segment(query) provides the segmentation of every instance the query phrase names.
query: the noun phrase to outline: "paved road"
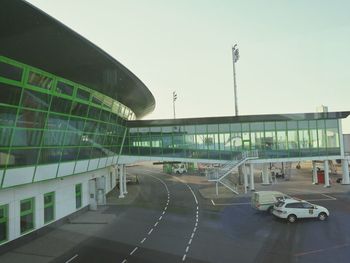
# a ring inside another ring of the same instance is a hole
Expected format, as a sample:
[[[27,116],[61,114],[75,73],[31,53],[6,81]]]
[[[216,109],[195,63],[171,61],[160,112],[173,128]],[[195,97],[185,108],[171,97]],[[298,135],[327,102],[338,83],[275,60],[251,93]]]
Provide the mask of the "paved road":
[[[139,262],[191,262],[195,263],[214,262],[220,263],[233,262],[279,262],[307,263],[312,262],[348,262],[350,257],[350,195],[342,193],[324,195],[320,194],[299,195],[299,197],[327,207],[331,211],[331,215],[327,221],[305,220],[292,224],[279,220],[268,214],[255,211],[251,208],[247,197],[217,200],[213,201],[202,198],[198,192],[199,184],[186,184],[186,176],[170,176],[148,167],[137,166],[129,169],[129,173],[139,175],[140,185],[129,185],[129,195],[121,204],[108,206],[103,212],[112,219],[106,224],[101,226],[86,240],[54,260],[53,263],[64,262],[118,262],[122,263]]]

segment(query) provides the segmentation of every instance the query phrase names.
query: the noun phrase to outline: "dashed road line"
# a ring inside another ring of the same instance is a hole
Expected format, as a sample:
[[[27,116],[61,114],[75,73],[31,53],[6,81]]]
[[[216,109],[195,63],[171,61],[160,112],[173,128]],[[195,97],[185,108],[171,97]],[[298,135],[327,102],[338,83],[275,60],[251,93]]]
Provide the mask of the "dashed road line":
[[[185,261],[190,248],[190,246],[192,242],[195,235],[196,229],[197,231],[199,212],[199,207],[197,198],[194,192],[190,186],[187,183],[176,177],[175,178],[186,185],[191,192],[194,198],[196,205],[195,222],[195,226],[191,234],[191,236],[189,240],[188,245],[185,250],[185,252],[182,259],[183,263]]]
[[[167,202],[165,207],[163,211],[161,216],[160,216],[158,220],[154,225],[154,227],[158,227],[156,226],[158,225],[160,220],[162,220],[163,215],[165,215],[165,211],[166,211],[169,204],[170,198],[170,193],[168,187],[164,181],[154,176],[150,175],[147,175],[161,182],[164,186],[167,192]],[[139,247],[136,246],[130,253],[129,255],[131,256],[137,251]],[[151,228],[149,232],[147,233],[148,237],[153,232],[154,228]],[[144,237],[140,242],[142,245],[147,239],[147,237]],[[126,263],[127,261],[126,257],[122,262],[122,263]],[[70,261],[66,262],[67,263]],[[77,254],[76,256],[78,256]]]
[[[75,255],[71,258],[64,263],[68,263],[72,261],[79,256],[78,255],[77,253],[76,255]]]
[[[135,247],[133,251],[129,253],[131,254],[129,255],[133,255],[136,251],[138,248],[139,247]]]

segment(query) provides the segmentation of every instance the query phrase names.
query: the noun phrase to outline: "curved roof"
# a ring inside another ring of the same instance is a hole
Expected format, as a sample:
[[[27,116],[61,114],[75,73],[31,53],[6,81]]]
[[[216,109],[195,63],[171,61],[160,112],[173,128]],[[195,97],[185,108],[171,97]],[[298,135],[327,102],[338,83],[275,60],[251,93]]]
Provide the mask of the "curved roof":
[[[155,106],[155,100],[152,94],[144,84],[130,71],[120,63],[95,45],[58,21],[25,1],[17,0],[2,0],[0,11],[0,54],[30,65],[40,68],[51,73],[81,84],[88,87],[96,90],[122,103],[127,106],[140,118],[154,110]]]

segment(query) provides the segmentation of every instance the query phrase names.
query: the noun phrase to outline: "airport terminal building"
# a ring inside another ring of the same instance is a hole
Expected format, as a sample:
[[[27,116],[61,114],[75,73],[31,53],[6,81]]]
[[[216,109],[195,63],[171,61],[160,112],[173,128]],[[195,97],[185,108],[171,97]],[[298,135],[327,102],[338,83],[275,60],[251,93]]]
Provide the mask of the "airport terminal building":
[[[146,160],[224,163],[242,159],[242,153],[254,152],[259,154],[253,159],[244,159],[241,164],[252,166],[256,163],[283,162],[297,162],[303,160],[327,161],[340,159],[343,163],[343,184],[349,184],[348,161],[345,155],[341,122],[350,112],[338,112],[283,114],[158,120],[140,120],[155,109],[155,100],[148,88],[136,76],[120,63],[95,45],[40,10],[22,0],[4,0],[0,12],[0,244],[4,244],[64,218],[84,208],[104,203],[106,194],[114,188],[119,177],[122,191],[126,191],[125,184],[125,164]]]

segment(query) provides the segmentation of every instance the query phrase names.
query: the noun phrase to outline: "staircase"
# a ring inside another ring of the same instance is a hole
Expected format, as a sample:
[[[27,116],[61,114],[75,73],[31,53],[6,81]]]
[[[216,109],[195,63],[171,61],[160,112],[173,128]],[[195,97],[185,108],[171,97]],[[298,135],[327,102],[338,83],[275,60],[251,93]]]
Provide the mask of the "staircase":
[[[255,150],[253,151],[249,151],[243,152],[238,155],[237,155],[235,159],[226,163],[222,166],[213,170],[210,170],[208,174],[208,181],[217,183],[216,184],[217,192],[218,195],[218,186],[219,182],[221,184],[236,194],[239,194],[237,190],[237,184],[230,180],[229,176],[236,168],[238,172],[239,167],[247,161],[253,159],[257,159],[258,157],[258,152],[259,151]]]

